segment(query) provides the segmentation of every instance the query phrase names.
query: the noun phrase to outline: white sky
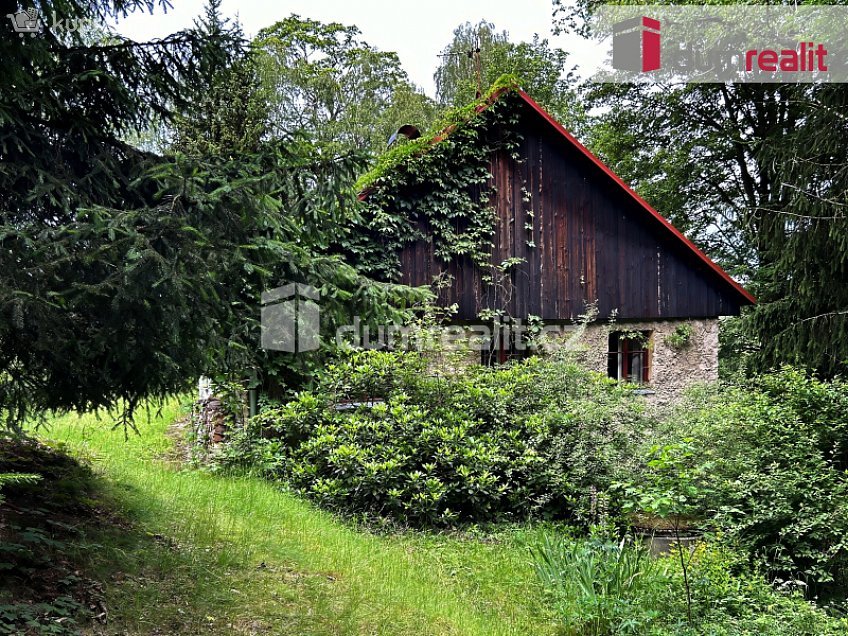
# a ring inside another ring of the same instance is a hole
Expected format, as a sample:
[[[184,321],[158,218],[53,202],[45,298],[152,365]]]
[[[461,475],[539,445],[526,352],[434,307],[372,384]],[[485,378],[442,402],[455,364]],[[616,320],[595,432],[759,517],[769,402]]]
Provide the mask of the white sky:
[[[381,50],[397,52],[404,68],[412,80],[431,96],[435,94],[433,74],[439,63],[438,53],[451,41],[453,28],[467,20],[475,23],[485,19],[495,24],[498,30],[507,30],[513,42],[529,40],[535,34],[549,38],[553,44],[572,53],[569,66],[577,64],[583,74],[594,70],[596,53],[579,37],[553,37],[551,33],[552,21],[552,0],[284,0],[277,2],[257,0],[223,0],[222,11],[227,17],[238,17],[248,37],[255,35],[259,30],[293,13],[324,22],[339,22],[360,27],[364,40]],[[139,41],[162,37],[191,25],[194,18],[202,12],[205,0],[172,0],[174,7],[165,14],[160,10],[153,14],[134,14],[118,23],[117,30],[126,36]]]

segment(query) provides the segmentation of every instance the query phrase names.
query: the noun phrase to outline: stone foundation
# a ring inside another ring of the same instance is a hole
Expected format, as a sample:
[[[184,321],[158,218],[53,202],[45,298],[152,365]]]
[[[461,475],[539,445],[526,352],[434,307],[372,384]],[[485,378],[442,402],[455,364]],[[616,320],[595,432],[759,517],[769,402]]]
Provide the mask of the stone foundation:
[[[587,368],[608,375],[609,337],[612,332],[647,332],[648,380],[643,387],[646,398],[660,405],[678,400],[688,388],[697,384],[712,382],[718,379],[718,349],[719,319],[702,319],[622,322],[596,322],[578,325],[546,325],[542,348],[535,351],[543,355],[566,348],[574,352],[575,359]],[[468,367],[481,363],[481,351],[469,343],[476,341],[473,331],[456,325],[449,327],[452,335],[434,350],[425,352],[431,372],[435,374],[460,373]],[[670,341],[677,328],[683,325],[687,326],[692,332],[684,343]]]
[[[617,331],[631,331],[650,332],[647,347],[649,351],[649,381],[645,384],[646,394],[653,402],[665,403],[679,399],[688,387],[718,380],[718,348],[719,322],[717,318],[705,319],[675,320],[602,324],[594,323],[586,325],[579,336],[578,357],[588,368],[606,374],[608,370],[609,333]],[[668,340],[678,326],[688,324],[692,331],[689,341],[680,346],[673,346]]]

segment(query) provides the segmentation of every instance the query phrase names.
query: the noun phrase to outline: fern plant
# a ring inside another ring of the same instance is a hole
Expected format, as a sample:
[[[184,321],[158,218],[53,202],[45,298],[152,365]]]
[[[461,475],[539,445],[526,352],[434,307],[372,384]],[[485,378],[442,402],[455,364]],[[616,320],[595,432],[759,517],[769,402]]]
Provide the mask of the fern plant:
[[[35,483],[41,479],[41,475],[20,473],[0,473],[0,506],[6,500],[2,493],[3,486],[11,485],[15,485],[27,483]]]

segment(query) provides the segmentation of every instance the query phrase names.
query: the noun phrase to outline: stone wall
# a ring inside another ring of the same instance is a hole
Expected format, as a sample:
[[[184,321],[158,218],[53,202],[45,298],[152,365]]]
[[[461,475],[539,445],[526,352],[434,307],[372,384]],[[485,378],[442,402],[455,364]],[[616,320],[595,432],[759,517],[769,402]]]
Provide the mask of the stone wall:
[[[653,401],[664,403],[678,399],[687,388],[695,384],[715,381],[718,377],[718,348],[719,320],[714,318],[705,319],[675,320],[602,324],[594,323],[585,326],[579,338],[578,357],[587,367],[606,374],[608,369],[609,333],[616,331],[649,331],[650,335],[648,346],[650,353],[649,381],[644,388],[654,392],[646,394]],[[666,340],[680,324],[689,324],[693,330],[688,343],[680,347],[671,346]]]
[[[607,374],[608,370],[609,336],[611,332],[634,331],[651,333],[647,344],[649,355],[649,382],[644,385],[646,398],[660,405],[677,400],[692,385],[715,381],[718,377],[718,345],[719,323],[718,318],[701,319],[603,323],[597,322],[582,325],[547,325],[543,351],[549,354],[558,349],[566,348],[573,351],[576,359],[589,369]],[[432,351],[424,351],[433,374],[448,374],[461,372],[469,366],[481,363],[481,352],[468,343],[476,341],[471,331],[464,327],[451,326],[452,335]],[[681,346],[674,346],[666,340],[681,325],[688,325],[691,329],[689,340]]]

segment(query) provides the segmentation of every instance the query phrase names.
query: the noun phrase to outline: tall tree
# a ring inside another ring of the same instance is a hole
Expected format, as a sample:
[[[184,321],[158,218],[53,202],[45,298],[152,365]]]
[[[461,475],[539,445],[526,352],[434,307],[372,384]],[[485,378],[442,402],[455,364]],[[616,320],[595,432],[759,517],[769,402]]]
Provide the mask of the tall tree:
[[[261,31],[253,43],[259,54],[256,59],[271,110],[270,117],[275,134],[289,134],[297,130],[308,130],[318,142],[342,148],[383,150],[391,134],[402,124],[410,123],[420,127],[429,125],[436,113],[434,104],[410,83],[395,53],[381,52],[363,41],[358,28],[337,23],[327,24],[293,15]]]
[[[0,79],[0,306],[0,408],[8,425],[16,426],[29,414],[46,410],[115,408],[126,417],[145,397],[161,397],[185,388],[196,375],[251,365],[257,358],[259,294],[263,289],[291,280],[331,285],[336,297],[391,299],[392,289],[363,283],[356,273],[323,250],[336,228],[349,218],[350,186],[360,163],[319,152],[306,139],[290,138],[264,143],[256,129],[265,117],[248,88],[255,84],[239,29],[220,20],[214,6],[197,27],[157,42],[137,43],[115,36],[94,44],[77,32],[53,33],[49,22],[37,38],[2,38],[0,52],[11,67]],[[135,8],[153,9],[148,3],[93,1],[38,5],[42,13],[55,10],[59,19],[90,19],[103,23],[115,13]],[[136,149],[123,140],[146,130],[154,117],[174,129],[178,147],[162,157]],[[232,103],[246,104],[245,121],[232,115]]]
[[[104,24],[113,16],[137,9],[153,10],[152,2],[120,1],[36,2],[44,29],[35,37],[5,37],[0,40],[0,53],[10,68],[0,76],[0,271],[0,407],[9,423],[17,423],[31,410],[114,405],[124,397],[132,407],[144,393],[162,393],[176,385],[181,372],[175,356],[184,354],[189,367],[197,366],[202,354],[189,343],[205,339],[203,320],[191,325],[189,307],[209,289],[191,288],[184,275],[200,264],[191,247],[200,239],[181,229],[185,221],[170,213],[169,200],[157,195],[159,184],[144,175],[159,164],[158,159],[123,142],[126,136],[145,129],[152,117],[170,117],[173,112],[187,107],[186,88],[193,89],[209,56],[226,57],[239,46],[230,33],[209,39],[191,29],[153,43],[137,43],[115,36],[94,44],[80,31],[55,31],[52,24],[67,20]],[[3,2],[2,13],[15,13],[15,3]]]
[[[779,232],[768,245],[767,261],[758,272],[759,303],[751,317],[751,326],[760,343],[759,359],[762,366],[772,366],[787,362],[813,368],[826,375],[848,374],[848,287],[844,283],[848,278],[848,139],[848,91],[844,84],[809,85],[798,97],[805,113],[786,140],[768,145],[765,154],[781,169],[781,186],[785,191],[786,204],[780,209],[764,211],[779,215]]]
[[[470,103],[504,74],[514,75],[526,91],[566,125],[573,127],[579,124],[583,112],[574,94],[575,76],[567,67],[568,53],[551,47],[548,40],[535,35],[531,42],[512,43],[506,31],[498,31],[493,23],[482,21],[477,24],[467,22],[455,28],[453,39],[442,51],[440,65],[435,74],[437,97],[442,104],[457,107]]]

